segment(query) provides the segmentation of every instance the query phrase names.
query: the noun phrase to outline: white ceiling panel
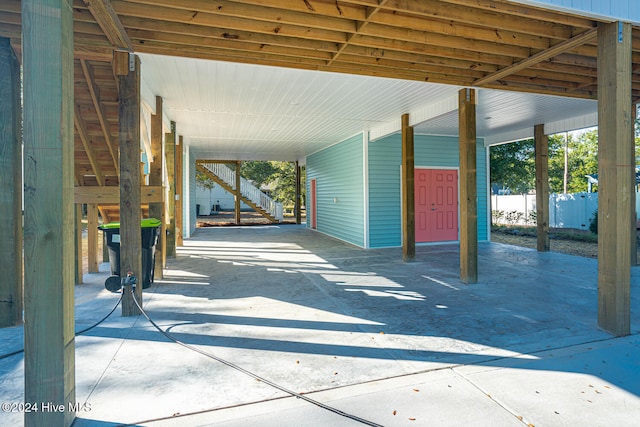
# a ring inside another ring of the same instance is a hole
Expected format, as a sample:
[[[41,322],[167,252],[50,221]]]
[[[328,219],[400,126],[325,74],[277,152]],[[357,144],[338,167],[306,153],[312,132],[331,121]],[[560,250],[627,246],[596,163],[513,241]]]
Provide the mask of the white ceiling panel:
[[[458,87],[420,82],[261,66],[141,54],[143,81],[152,93],[163,97],[165,116],[176,123],[177,131],[199,159],[242,160],[304,160],[305,156],[363,131],[374,129],[393,130],[403,113],[415,114],[412,118],[425,117],[426,121],[414,125],[417,133],[448,135],[457,135],[457,112],[444,108],[458,92]],[[573,118],[587,116],[592,117],[598,107],[595,101],[487,90],[480,90],[477,111],[478,136],[484,138],[490,143],[498,143],[501,135],[525,134],[538,123],[584,123]]]

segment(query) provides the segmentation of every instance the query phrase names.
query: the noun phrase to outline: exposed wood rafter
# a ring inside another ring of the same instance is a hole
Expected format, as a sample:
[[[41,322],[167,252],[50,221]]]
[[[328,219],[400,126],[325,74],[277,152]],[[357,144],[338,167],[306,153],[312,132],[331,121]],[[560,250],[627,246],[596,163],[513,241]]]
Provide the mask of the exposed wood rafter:
[[[336,60],[338,56],[342,54],[345,49],[349,46],[351,42],[357,34],[365,28],[371,21],[374,15],[378,13],[388,0],[379,0],[378,5],[374,7],[367,9],[366,14],[366,18],[364,21],[360,21],[356,23],[357,27],[355,33],[347,35],[347,41],[340,46],[337,52],[334,53],[333,56],[327,65],[330,66]]]
[[[90,138],[86,129],[85,123],[83,121],[81,114],[77,105],[75,105],[74,116],[74,122],[76,130],[81,141],[99,186],[104,186],[104,177],[91,144]]]
[[[109,0],[83,0],[83,1],[108,39],[114,47],[121,49],[125,49],[129,51],[133,51],[133,46],[125,29]]]
[[[117,175],[119,175],[119,162],[117,153],[112,140],[108,121],[105,114],[100,100],[99,89],[95,82],[92,68],[86,61],[81,59],[80,61],[83,72],[91,97],[105,140],[108,149],[112,159]]]
[[[558,44],[550,48],[529,57],[517,63],[499,70],[475,81],[473,86],[482,86],[496,81],[500,79],[531,67],[537,64],[569,50],[593,41],[597,36],[597,27],[584,32],[581,34]]]

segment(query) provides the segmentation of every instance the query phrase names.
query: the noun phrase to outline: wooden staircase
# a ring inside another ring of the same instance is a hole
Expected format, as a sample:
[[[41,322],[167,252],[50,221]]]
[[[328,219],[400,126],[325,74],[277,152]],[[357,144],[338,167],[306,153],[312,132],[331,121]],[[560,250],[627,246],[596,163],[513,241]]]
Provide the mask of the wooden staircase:
[[[282,205],[274,201],[243,178],[241,188],[240,200],[274,224],[282,221]],[[228,182],[228,178],[229,172],[236,173],[224,165],[217,165],[229,169],[223,174],[227,175],[227,179],[218,175],[223,175],[222,173],[214,173],[221,169],[212,167],[210,163],[204,163],[196,162],[196,170],[202,173],[219,185],[226,191],[235,195],[236,193],[234,185]],[[259,197],[249,197],[245,194],[248,186],[253,194],[259,193]]]

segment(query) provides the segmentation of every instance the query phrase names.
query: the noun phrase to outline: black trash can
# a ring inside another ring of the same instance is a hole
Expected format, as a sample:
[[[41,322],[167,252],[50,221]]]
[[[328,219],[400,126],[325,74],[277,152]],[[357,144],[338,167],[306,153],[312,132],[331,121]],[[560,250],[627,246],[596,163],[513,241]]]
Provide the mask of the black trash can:
[[[159,234],[160,220],[153,218],[149,218],[141,220],[142,254],[142,278],[143,289],[147,289],[154,280],[155,248]],[[105,233],[109,256],[111,275],[120,276],[120,222],[113,222],[97,227]]]

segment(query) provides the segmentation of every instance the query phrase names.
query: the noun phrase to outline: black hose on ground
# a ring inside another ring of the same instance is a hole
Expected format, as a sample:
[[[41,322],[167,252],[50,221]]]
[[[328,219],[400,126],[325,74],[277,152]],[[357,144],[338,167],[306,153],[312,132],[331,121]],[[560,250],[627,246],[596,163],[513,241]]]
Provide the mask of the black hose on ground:
[[[300,393],[288,389],[256,374],[215,355],[207,352],[196,347],[185,343],[179,340],[161,328],[155,323],[141,306],[138,301],[133,291],[132,293],[134,302],[138,308],[148,321],[163,335],[169,340],[186,348],[223,364],[268,385],[292,396],[306,401],[321,408],[350,419],[372,427],[384,427],[381,425],[373,422],[345,412],[333,407],[320,402]]]
[[[96,327],[105,321],[109,317],[111,316],[118,306],[122,300],[122,294],[117,302],[110,312],[95,324],[80,331],[76,332],[75,336],[81,335]],[[20,349],[6,354],[0,355],[0,360],[8,358],[15,355],[22,354],[24,351],[24,349]]]

